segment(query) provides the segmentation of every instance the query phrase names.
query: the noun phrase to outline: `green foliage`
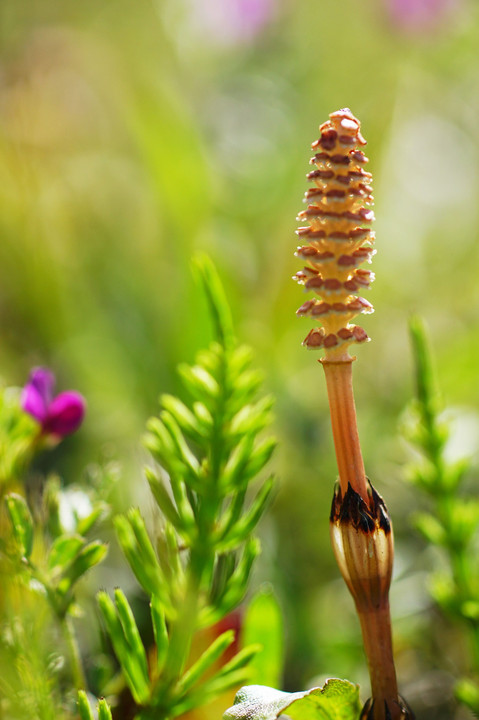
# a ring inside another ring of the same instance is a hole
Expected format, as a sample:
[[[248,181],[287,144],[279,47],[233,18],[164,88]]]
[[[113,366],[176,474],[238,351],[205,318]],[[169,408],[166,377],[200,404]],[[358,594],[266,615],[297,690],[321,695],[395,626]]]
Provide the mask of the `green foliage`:
[[[70,687],[86,687],[73,620],[81,611],[78,601],[77,585],[88,571],[103,560],[107,551],[106,543],[88,538],[88,534],[109,511],[104,489],[94,485],[86,490],[71,484],[65,491],[59,478],[54,475],[44,478],[29,468],[39,452],[47,447],[39,436],[38,425],[20,408],[20,390],[6,387],[0,394],[0,494],[2,501],[0,509],[0,653],[4,670],[0,684],[1,708],[8,718],[28,716],[46,720],[56,717],[71,718]],[[98,473],[105,478],[107,471]],[[8,492],[13,486],[17,492]]]
[[[32,418],[21,410],[20,403],[20,388],[4,388],[0,393],[0,488],[3,494],[12,483],[20,477],[31,459],[33,454],[38,433],[38,425]]]
[[[162,523],[155,541],[150,538],[140,511],[133,509],[115,519],[118,540],[136,578],[150,599],[151,619],[156,647],[156,662],[149,670],[145,651],[133,615],[124,595],[116,590],[114,603],[105,592],[99,594],[99,605],[126,682],[138,707],[138,717],[173,718],[211,700],[248,679],[250,662],[261,647],[252,642],[226,663],[223,657],[235,638],[230,631],[219,634],[191,666],[187,665],[193,638],[198,630],[211,627],[239,605],[245,595],[254,560],[259,551],[259,543],[252,535],[266,507],[273,488],[272,478],[265,480],[250,498],[249,487],[271,457],[276,442],[262,436],[262,432],[271,422],[272,397],[256,397],[262,380],[253,368],[250,350],[235,344],[230,313],[219,279],[213,266],[205,257],[196,261],[195,268],[207,298],[216,338],[208,349],[200,351],[193,365],[180,365],[179,373],[190,400],[183,401],[171,395],[162,395],[160,415],[148,421],[145,443],[157,464],[146,469],[146,475],[154,498],[161,513]]]
[[[344,680],[332,679],[327,681],[323,688],[316,688],[302,692],[289,693],[258,685],[243,688],[237,693],[234,706],[225,712],[223,720],[277,720],[281,715],[285,714],[293,720],[356,720],[361,710],[358,686]]]
[[[246,646],[254,642],[258,643],[261,648],[252,661],[250,679],[253,684],[267,685],[273,687],[281,687],[284,657],[284,634],[282,613],[277,600],[272,590],[268,586],[260,589],[249,604],[244,616],[242,631],[242,642]]]
[[[31,554],[33,546],[33,522],[31,514],[24,498],[16,494],[10,494],[5,499],[7,509],[12,525],[13,535],[16,541],[20,556],[28,560]]]
[[[15,494],[6,495],[5,501],[12,528],[13,536],[16,542],[16,547],[11,558],[14,568],[28,585],[33,581],[40,583],[46,593],[54,613],[62,620],[72,607],[75,598],[74,591],[76,583],[92,568],[103,560],[107,552],[107,545],[99,541],[87,542],[86,538],[78,534],[72,535],[64,532],[56,537],[51,544],[42,562],[38,563],[31,558],[34,542],[35,534],[32,516],[24,498]],[[37,532],[40,536],[44,529],[37,527]],[[19,562],[15,563],[15,554]]]
[[[85,691],[79,691],[77,704],[80,717],[80,720],[95,720],[95,717],[93,713]],[[97,716],[98,720],[112,720],[112,716],[110,708],[106,700],[102,698],[99,701],[97,707]]]
[[[416,397],[405,433],[420,457],[408,467],[410,480],[429,498],[429,512],[417,513],[413,518],[415,526],[427,543],[440,547],[443,553],[443,561],[440,568],[431,578],[431,594],[437,604],[448,617],[461,625],[465,634],[470,640],[471,652],[469,661],[462,671],[474,677],[460,680],[457,686],[457,698],[473,710],[479,713],[479,568],[477,562],[477,541],[479,533],[479,502],[477,498],[468,496],[465,485],[466,477],[472,463],[466,458],[453,462],[447,459],[446,447],[450,434],[449,427],[442,419],[440,402],[434,379],[431,354],[422,322],[416,318],[411,323],[410,327],[416,372]]]

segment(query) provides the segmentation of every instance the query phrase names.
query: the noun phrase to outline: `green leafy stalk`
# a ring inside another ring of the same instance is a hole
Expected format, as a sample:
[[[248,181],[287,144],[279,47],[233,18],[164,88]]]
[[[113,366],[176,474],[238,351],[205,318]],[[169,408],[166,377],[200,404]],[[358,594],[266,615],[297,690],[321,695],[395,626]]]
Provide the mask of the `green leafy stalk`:
[[[470,669],[464,669],[474,677],[461,680],[457,686],[457,697],[475,712],[479,712],[479,571],[477,565],[476,541],[479,529],[479,503],[477,498],[467,496],[464,486],[464,480],[471,464],[467,457],[455,462],[448,461],[446,447],[451,432],[441,416],[441,404],[434,377],[432,357],[423,323],[416,317],[409,324],[416,372],[416,400],[412,408],[411,418],[405,429],[406,437],[419,452],[421,459],[410,465],[410,479],[429,499],[429,511],[416,514],[414,519],[416,527],[426,541],[441,548],[445,560],[440,571],[433,576],[431,591],[434,599],[445,615],[461,625],[470,642],[472,656]]]
[[[84,691],[79,691],[78,696],[77,704],[80,720],[96,720],[94,715],[86,694]],[[102,698],[98,701],[97,708],[97,714],[98,720],[112,720],[111,710],[106,700]]]
[[[47,659],[46,648],[37,648],[29,638],[36,633],[27,609],[31,603],[42,603],[46,612],[49,608],[49,621],[57,623],[63,635],[64,647],[72,686],[77,690],[87,688],[81,656],[73,622],[73,615],[76,611],[76,586],[89,570],[104,559],[108,547],[100,541],[88,542],[81,532],[71,534],[62,527],[58,510],[60,504],[61,490],[59,480],[47,480],[42,502],[31,512],[28,503],[21,494],[12,493],[5,496],[5,505],[11,531],[10,537],[1,538],[3,553],[0,557],[2,574],[2,625],[20,628],[16,636],[26,643],[18,651],[22,661],[15,664],[19,682],[30,663],[38,662],[42,654]],[[84,519],[77,518],[76,530],[86,532],[106,513],[106,507],[104,501],[92,502],[92,512]],[[52,682],[52,698],[56,698],[55,686],[56,672],[51,661],[45,660],[46,678]],[[32,688],[27,694],[25,703],[32,702],[32,714],[44,717]],[[17,607],[15,598],[20,594],[22,601],[21,606]],[[12,677],[11,686],[17,681]]]
[[[264,481],[250,498],[249,487],[271,457],[276,442],[261,435],[271,421],[272,398],[257,399],[260,377],[251,366],[251,352],[236,345],[230,313],[219,278],[210,260],[202,258],[195,261],[195,269],[206,297],[213,322],[215,339],[208,349],[199,352],[193,365],[180,365],[179,373],[189,399],[181,400],[167,394],[160,397],[161,409],[159,416],[148,421],[145,443],[156,462],[146,469],[148,482],[162,516],[162,524],[155,542],[150,538],[139,510],[133,510],[115,520],[119,542],[139,582],[150,597],[151,616],[156,647],[156,661],[145,669],[141,643],[134,629],[132,616],[126,619],[125,599],[117,594],[116,605],[103,593],[99,597],[100,607],[119,662],[138,708],[138,719],[153,716],[159,720],[174,717],[209,701],[229,687],[233,687],[247,678],[248,666],[258,647],[250,647],[225,665],[222,657],[235,638],[229,631],[214,638],[196,662],[188,666],[192,642],[198,629],[210,627],[239,605],[245,595],[253,562],[259,551],[259,543],[252,535],[270,499],[273,486],[272,479]]]

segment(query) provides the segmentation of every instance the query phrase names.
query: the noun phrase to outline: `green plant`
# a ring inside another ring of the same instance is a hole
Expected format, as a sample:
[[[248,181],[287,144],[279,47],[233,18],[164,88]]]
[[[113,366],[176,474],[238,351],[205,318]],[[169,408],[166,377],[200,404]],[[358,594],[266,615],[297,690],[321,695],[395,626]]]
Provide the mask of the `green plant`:
[[[75,629],[74,618],[82,615],[82,604],[78,597],[78,585],[88,571],[103,560],[107,552],[107,543],[89,538],[91,533],[110,512],[106,496],[113,473],[107,468],[98,472],[98,483],[87,488],[71,485],[65,491],[58,477],[52,474],[44,478],[33,472],[30,465],[40,452],[78,427],[84,412],[76,413],[75,425],[65,426],[65,402],[74,397],[76,408],[80,407],[81,396],[71,392],[60,394],[61,413],[56,415],[55,433],[34,421],[22,410],[27,389],[7,388],[2,391],[0,399],[0,442],[2,506],[0,510],[0,620],[2,631],[0,637],[0,652],[4,669],[0,682],[1,708],[11,717],[20,717],[27,713],[45,720],[59,716],[72,717],[74,700],[71,690],[87,687]],[[53,375],[45,369],[36,369],[37,377],[47,377],[53,384]],[[35,390],[26,385],[31,398]]]
[[[469,642],[470,654],[461,671],[468,675],[457,682],[455,696],[475,713],[479,713],[479,569],[477,561],[477,542],[479,530],[479,500],[468,488],[468,480],[472,467],[471,459],[467,457],[452,461],[448,459],[447,446],[451,434],[450,425],[445,417],[434,374],[432,357],[423,323],[418,317],[409,323],[416,375],[416,397],[409,410],[407,420],[404,424],[404,434],[419,456],[409,464],[408,478],[428,499],[428,510],[413,515],[414,525],[427,543],[440,549],[442,561],[431,577],[430,589],[432,597],[445,616],[462,628],[463,633]]]
[[[210,701],[227,689],[238,686],[248,678],[248,665],[260,648],[255,644],[245,647],[218,668],[218,663],[236,638],[231,629],[221,633],[193,664],[188,664],[193,638],[199,630],[213,626],[239,605],[245,595],[253,562],[259,551],[259,544],[252,534],[265,509],[273,487],[271,477],[263,482],[250,500],[250,486],[271,457],[276,442],[270,437],[262,438],[262,432],[271,422],[272,397],[257,398],[262,376],[252,368],[250,350],[235,343],[229,309],[216,273],[209,260],[198,259],[196,266],[214,323],[215,339],[208,349],[198,353],[195,365],[180,365],[179,372],[190,400],[186,403],[170,395],[162,395],[160,416],[149,420],[145,444],[157,464],[147,467],[146,472],[152,493],[163,518],[154,538],[150,537],[140,510],[133,509],[115,519],[118,540],[137,580],[150,600],[151,618],[155,642],[153,654],[145,648],[128,602],[121,590],[117,590],[113,601],[105,591],[98,594],[99,606],[117,658],[136,705],[136,718],[173,718]]]

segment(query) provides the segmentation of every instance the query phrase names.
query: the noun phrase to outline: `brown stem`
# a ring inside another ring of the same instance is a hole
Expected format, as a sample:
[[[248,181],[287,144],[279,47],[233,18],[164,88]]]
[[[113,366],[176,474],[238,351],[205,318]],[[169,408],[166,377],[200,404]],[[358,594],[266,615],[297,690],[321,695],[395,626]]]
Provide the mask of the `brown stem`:
[[[357,608],[361,626],[364,647],[368,662],[371,685],[372,697],[374,701],[374,720],[385,720],[385,704],[387,704],[392,720],[398,720],[404,716],[398,703],[398,689],[393,656],[390,613],[389,603],[386,602],[378,608],[364,609]]]
[[[367,482],[363,460],[360,447],[357,425],[357,419],[353,393],[352,376],[352,358],[348,356],[348,359],[338,360],[330,360],[324,357],[321,361],[325,373],[329,402],[333,437],[335,448],[341,488],[343,496],[347,493],[349,483],[369,506],[369,498],[367,490]]]

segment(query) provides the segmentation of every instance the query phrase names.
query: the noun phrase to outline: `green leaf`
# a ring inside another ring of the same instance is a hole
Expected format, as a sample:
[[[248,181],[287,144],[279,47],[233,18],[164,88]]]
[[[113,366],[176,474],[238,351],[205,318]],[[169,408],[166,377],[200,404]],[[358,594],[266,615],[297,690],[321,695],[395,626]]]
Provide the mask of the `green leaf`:
[[[120,516],[115,517],[114,523],[120,545],[139,583],[149,595],[158,595],[168,613],[172,610],[167,588],[163,580],[163,573],[145,527],[144,522],[138,510],[132,508],[128,513],[128,517]]]
[[[221,615],[225,615],[229,612],[241,602],[246,592],[253,563],[260,551],[260,542],[255,538],[250,538],[245,546],[236,568],[230,578],[225,592],[222,597],[218,600],[218,606],[221,611]]]
[[[205,650],[194,664],[188,669],[179,682],[177,686],[178,697],[184,696],[217,661],[219,660],[226,650],[235,641],[235,634],[233,630],[228,630],[215,639],[209,647]]]
[[[197,441],[201,441],[207,434],[205,427],[188,407],[181,401],[173,395],[162,395],[160,399],[162,407],[170,413],[184,432]]]
[[[158,597],[152,596],[150,604],[150,609],[157,656],[156,663],[156,674],[159,675],[164,667],[168,652],[169,640],[165,616],[161,601]]]
[[[213,376],[203,367],[199,365],[192,366],[185,364],[178,365],[178,372],[182,380],[185,387],[192,396],[192,397],[208,406],[212,399],[216,399],[220,391],[219,385]]]
[[[91,513],[85,517],[79,520],[75,531],[80,535],[85,535],[99,522],[108,516],[110,509],[106,502],[97,502],[95,505]]]
[[[98,604],[105,622],[114,650],[122,669],[127,683],[137,704],[142,705],[147,704],[150,696],[149,679],[147,673],[145,676],[144,665],[142,661],[139,662],[125,633],[124,626],[121,621],[113,602],[106,592],[102,591],[98,595]]]
[[[247,433],[252,433],[256,434],[265,427],[272,422],[272,414],[269,412],[274,404],[274,400],[272,396],[268,395],[263,398],[253,405],[249,404],[244,405],[236,414],[231,421],[230,430],[232,434],[240,436]]]
[[[460,610],[463,617],[476,622],[479,620],[479,600],[470,600],[462,603]]]
[[[163,410],[160,415],[160,420],[162,421],[174,444],[175,452],[181,459],[186,466],[192,472],[196,474],[199,468],[199,464],[197,459],[190,449],[177,422],[171,414],[167,411]]]
[[[152,493],[162,513],[175,528],[180,531],[185,529],[185,525],[181,517],[161,479],[159,479],[151,469],[145,466],[145,473]]]
[[[224,543],[221,543],[221,549],[229,548],[238,544],[246,539],[252,532],[261,518],[266,508],[274,486],[274,478],[270,477],[263,485],[252,502],[250,507],[234,525],[230,524],[226,526]]]
[[[99,700],[98,707],[98,720],[112,720],[112,716],[110,708],[108,704],[104,698]]]
[[[479,501],[474,498],[463,499],[456,497],[452,509],[452,515],[448,529],[448,544],[456,548],[462,548],[468,545],[468,544],[476,532],[479,524]]]
[[[195,415],[200,423],[205,427],[206,432],[210,433],[213,427],[214,423],[213,417],[210,411],[204,403],[198,401],[193,403],[193,408]]]
[[[62,592],[67,590],[90,569],[102,561],[108,552],[108,545],[99,541],[95,541],[82,548],[67,569],[60,583],[59,588]]]
[[[214,680],[215,680],[229,676],[236,675],[239,671],[243,671],[248,665],[247,675],[249,679],[250,674],[249,667],[252,660],[261,649],[261,645],[255,643],[242,648],[228,663],[227,663],[221,668]]]
[[[260,370],[252,369],[241,373],[235,383],[233,396],[238,410],[247,402],[248,402],[255,396],[263,381],[263,374]]]
[[[252,452],[254,442],[254,438],[249,435],[245,435],[233,450],[230,455],[226,464],[221,480],[221,484],[223,488],[227,489],[241,483],[247,465]]]
[[[253,354],[251,348],[246,345],[241,345],[234,349],[230,356],[229,365],[230,378],[233,382],[244,373],[250,366],[253,360]]]
[[[82,690],[78,691],[78,696],[77,705],[81,720],[94,720],[94,716],[86,693]]]
[[[274,437],[269,437],[257,443],[249,459],[246,469],[246,475],[248,479],[253,477],[260,472],[270,459],[277,445],[277,441]]]
[[[193,262],[193,266],[202,285],[209,307],[210,314],[213,321],[216,339],[224,347],[228,349],[233,345],[234,341],[233,324],[230,309],[224,291],[223,287],[216,270],[211,260],[205,255],[198,255]]]
[[[79,551],[85,543],[84,538],[77,536],[79,535],[69,536],[62,535],[53,542],[48,555],[47,565],[49,570],[53,571],[58,568],[65,569],[74,559],[77,555]]]
[[[479,713],[479,685],[471,679],[463,678],[456,683],[455,692],[456,698],[463,704],[472,710],[475,714]]]
[[[13,493],[8,495],[5,499],[7,509],[12,525],[14,536],[22,556],[28,558],[32,552],[34,535],[32,517],[26,502],[24,498],[19,495]]]
[[[359,698],[359,687],[345,680],[333,679],[327,681],[324,687],[295,693],[284,692],[265,686],[255,685],[242,688],[236,695],[235,703],[223,716],[224,720],[276,720],[287,711],[287,715],[293,720],[357,720],[361,709]]]
[[[419,317],[413,317],[410,322],[409,329],[414,355],[416,375],[416,390],[418,399],[422,406],[428,410],[430,409],[431,401],[436,395],[431,356],[425,329],[423,322]]]
[[[257,643],[261,645],[261,649],[252,660],[250,666],[251,682],[271,686],[280,686],[282,678],[284,657],[284,633],[282,613],[275,595],[269,587],[263,587],[256,595],[250,603],[245,614],[242,631],[242,643],[246,646],[252,643]]]
[[[425,540],[434,545],[444,545],[447,540],[445,530],[437,518],[428,513],[418,513],[414,515],[413,521],[416,528],[421,533]]]
[[[123,631],[125,639],[130,649],[130,662],[135,664],[148,685],[148,665],[146,653],[143,643],[140,636],[136,622],[129,604],[124,593],[119,589],[115,589],[115,599],[118,615]]]

